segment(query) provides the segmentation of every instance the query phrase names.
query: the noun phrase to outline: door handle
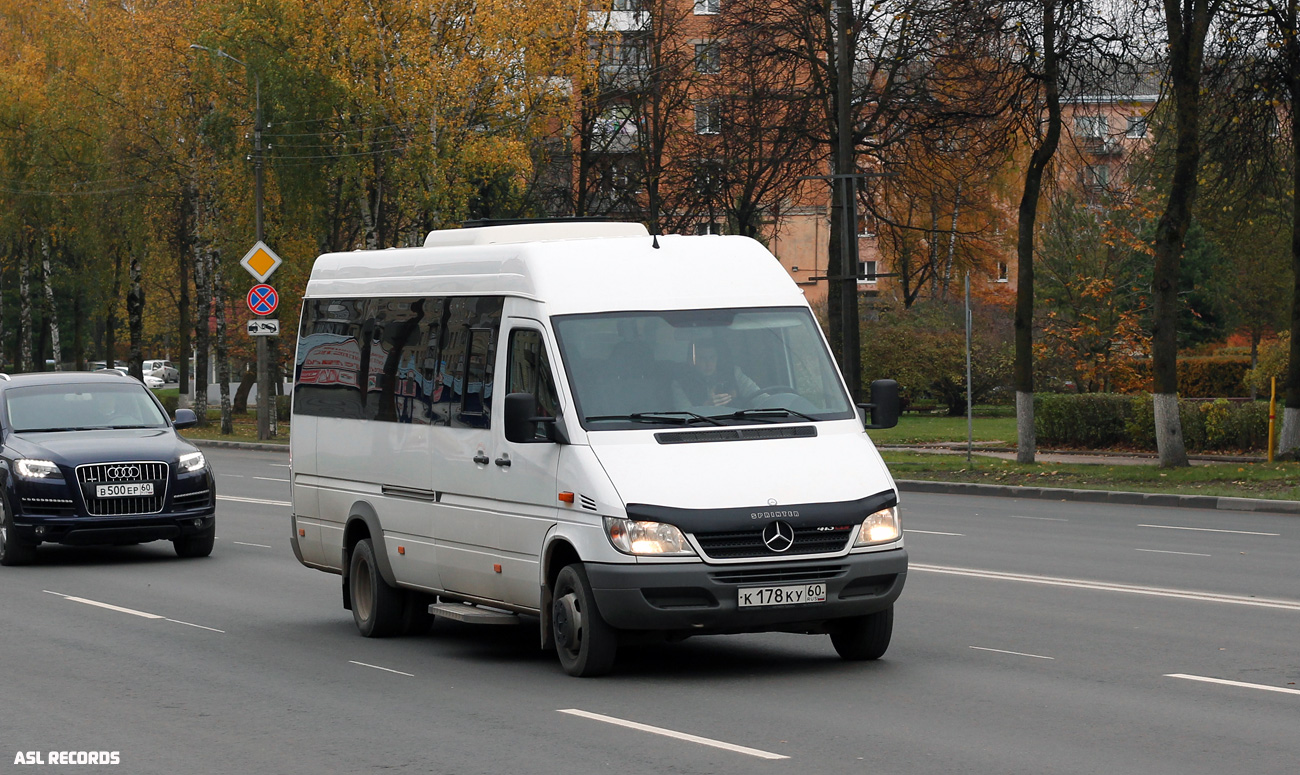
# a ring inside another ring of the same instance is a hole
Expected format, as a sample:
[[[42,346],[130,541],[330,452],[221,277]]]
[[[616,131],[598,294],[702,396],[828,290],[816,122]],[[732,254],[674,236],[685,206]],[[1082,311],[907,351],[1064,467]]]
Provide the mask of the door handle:
[[[511,460],[507,456],[503,455],[503,456],[498,458],[494,461],[497,466],[502,467],[509,467],[511,464]]]
[[[485,465],[489,462],[489,457],[481,452],[472,459],[476,464]]]

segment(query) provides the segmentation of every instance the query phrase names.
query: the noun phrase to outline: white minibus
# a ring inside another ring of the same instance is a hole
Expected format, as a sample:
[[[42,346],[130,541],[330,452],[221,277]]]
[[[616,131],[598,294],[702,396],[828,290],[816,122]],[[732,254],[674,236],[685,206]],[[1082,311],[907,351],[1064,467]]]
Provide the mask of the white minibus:
[[[434,617],[487,624],[539,622],[542,647],[554,648],[565,671],[581,677],[610,671],[620,643],[707,634],[776,631],[827,635],[845,660],[877,659],[886,651],[907,566],[895,483],[864,428],[891,427],[898,417],[897,384],[885,379],[872,384],[872,403],[854,406],[806,299],[776,259],[758,241],[738,236],[652,236],[638,223],[550,222],[432,231],[423,247],[327,254],[316,260],[306,289],[297,346],[292,407],[292,546],[301,564],[342,576],[342,599],[364,637],[425,631]]]

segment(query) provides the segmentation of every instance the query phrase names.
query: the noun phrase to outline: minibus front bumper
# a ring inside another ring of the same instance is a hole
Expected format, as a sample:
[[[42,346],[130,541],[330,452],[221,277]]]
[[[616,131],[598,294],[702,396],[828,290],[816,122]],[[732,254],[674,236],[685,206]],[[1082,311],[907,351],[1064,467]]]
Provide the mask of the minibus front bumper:
[[[870,614],[889,608],[900,595],[905,581],[908,559],[905,548],[856,554],[836,558],[787,562],[716,565],[701,563],[612,564],[590,563],[585,565],[600,614],[612,627],[630,630],[650,630],[695,634],[777,631],[820,632],[833,620]],[[806,587],[811,584],[825,584],[824,602],[741,606],[742,589],[752,604],[755,589]]]

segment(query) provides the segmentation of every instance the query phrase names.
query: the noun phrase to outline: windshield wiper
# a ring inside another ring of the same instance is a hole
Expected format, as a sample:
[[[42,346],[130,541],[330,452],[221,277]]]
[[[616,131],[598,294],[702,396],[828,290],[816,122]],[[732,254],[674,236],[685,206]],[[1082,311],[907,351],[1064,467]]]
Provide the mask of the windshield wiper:
[[[740,410],[728,415],[718,415],[714,417],[724,417],[734,419],[744,419],[751,418],[760,419],[790,416],[797,417],[809,421],[816,421],[816,418],[802,412],[782,407],[771,407]]]
[[[683,425],[687,425],[699,422],[703,422],[715,425],[722,425],[717,419],[692,412],[691,411],[668,411],[640,412],[624,415],[588,416],[583,419],[590,421],[622,421],[645,422],[672,422]]]
[[[89,427],[58,427],[56,428],[42,428],[20,429],[15,429],[14,433],[41,433],[64,432],[77,431],[96,430],[101,428]]]

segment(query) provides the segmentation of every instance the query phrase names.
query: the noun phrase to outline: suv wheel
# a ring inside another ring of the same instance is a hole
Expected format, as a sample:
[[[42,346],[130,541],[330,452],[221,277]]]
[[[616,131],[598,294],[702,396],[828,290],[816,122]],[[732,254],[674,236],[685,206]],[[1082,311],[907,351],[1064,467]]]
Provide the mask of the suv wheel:
[[[0,566],[15,566],[31,564],[35,559],[37,545],[21,540],[17,535],[13,527],[13,522],[7,508],[0,501]]]
[[[213,549],[215,537],[215,522],[210,528],[199,534],[173,539],[173,545],[178,556],[184,558],[196,558],[209,556]]]

